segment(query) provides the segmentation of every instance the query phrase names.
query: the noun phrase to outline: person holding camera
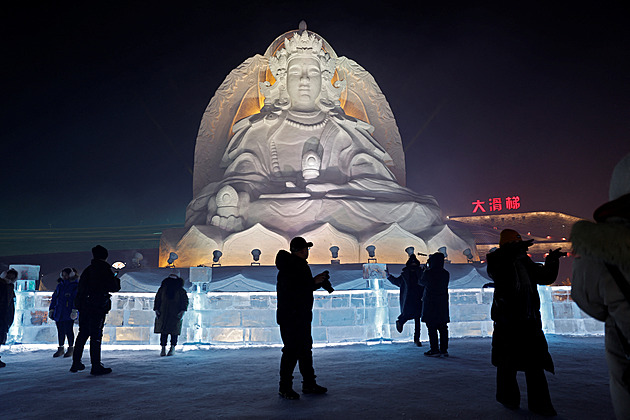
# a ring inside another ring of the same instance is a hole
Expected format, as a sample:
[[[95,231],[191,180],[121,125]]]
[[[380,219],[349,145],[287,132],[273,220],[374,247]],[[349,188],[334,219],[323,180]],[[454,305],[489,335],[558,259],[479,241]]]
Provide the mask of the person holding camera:
[[[548,285],[554,282],[558,274],[559,266],[559,258],[566,255],[558,249],[549,252],[544,265],[536,263],[526,254],[534,240],[523,241],[519,233],[511,229],[505,229],[500,233],[499,248],[487,255],[487,271],[495,285],[491,316],[494,322],[494,330],[492,340],[492,364],[497,367],[497,385],[496,400],[509,409],[518,409],[520,402],[520,393],[516,377],[518,371],[525,371],[529,410],[542,416],[553,416],[557,414],[552,404],[544,371],[554,372],[554,366],[542,328],[540,308],[540,300],[536,285]]]
[[[309,248],[314,245],[301,237],[294,237],[290,243],[290,252],[281,249],[276,256],[275,263],[278,269],[277,282],[277,319],[283,344],[280,372],[279,395],[287,399],[299,399],[299,394],[292,389],[293,372],[297,363],[303,379],[302,393],[307,394],[323,394],[327,392],[327,388],[321,386],[316,383],[312,357],[312,338],[311,333],[312,309],[314,300],[313,291],[321,287],[330,293],[334,291],[330,282],[327,270],[313,277],[312,273],[307,261],[309,254]]]
[[[104,367],[101,361],[101,342],[106,315],[111,308],[110,293],[119,291],[121,287],[120,280],[112,270],[107,260],[108,252],[103,246],[97,245],[92,250],[93,258],[90,265],[83,272],[80,277],[78,291],[74,303],[74,308],[71,315],[75,320],[79,311],[81,315],[79,321],[79,331],[75,344],[73,355],[73,362],[69,372],[75,372],[85,369],[85,365],[81,361],[84,348],[88,338],[90,339],[90,347],[91,375],[102,375],[111,373],[113,369]]]

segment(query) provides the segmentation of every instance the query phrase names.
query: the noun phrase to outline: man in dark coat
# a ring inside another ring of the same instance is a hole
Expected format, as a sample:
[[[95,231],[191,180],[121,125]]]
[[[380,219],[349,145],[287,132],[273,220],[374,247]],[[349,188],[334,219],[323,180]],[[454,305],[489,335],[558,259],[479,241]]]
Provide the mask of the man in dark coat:
[[[450,322],[449,311],[449,303],[448,286],[450,279],[450,275],[448,271],[444,269],[445,255],[439,252],[429,256],[427,263],[427,267],[424,271],[420,279],[420,284],[424,286],[422,316],[422,320],[427,326],[430,344],[430,350],[424,353],[426,356],[435,357],[443,356],[448,358],[448,328],[447,324]],[[438,331],[439,333],[439,347],[438,344]]]
[[[497,367],[497,387],[496,400],[508,408],[517,409],[520,403],[520,394],[516,377],[517,371],[524,371],[526,376],[529,411],[548,416],[556,416],[551,400],[544,370],[554,373],[554,368],[542,327],[540,308],[540,300],[536,285],[547,285],[553,283],[557,277],[559,266],[559,258],[564,254],[558,249],[551,251],[546,258],[544,265],[533,262],[527,254],[527,250],[534,240],[524,241],[516,230],[506,229],[500,233],[499,248],[487,255],[487,270],[495,285],[491,316],[494,322],[494,329],[492,341],[492,364]]]
[[[113,271],[107,261],[108,253],[104,247],[97,245],[92,250],[93,258],[90,265],[83,272],[80,277],[77,295],[74,303],[73,318],[76,318],[77,311],[80,311],[79,326],[79,331],[76,341],[73,356],[73,363],[70,369],[72,373],[86,368],[81,361],[83,350],[88,338],[90,339],[90,347],[91,375],[101,375],[111,373],[112,369],[104,367],[101,362],[101,343],[105,318],[111,307],[110,293],[119,291],[121,287],[120,280]]]
[[[414,334],[414,342],[417,346],[421,346],[420,337],[420,319],[422,312],[422,296],[424,291],[424,287],[418,283],[423,271],[415,254],[411,254],[400,276],[388,275],[388,280],[393,284],[400,287],[400,306],[401,312],[396,322],[396,328],[399,333],[402,333],[404,324],[409,320],[413,319],[415,323]]]
[[[307,262],[310,247],[314,245],[300,237],[294,237],[290,243],[290,253],[284,250],[278,252],[275,262],[278,269],[277,282],[277,319],[283,344],[280,372],[279,394],[286,399],[298,399],[299,395],[292,389],[293,371],[299,361],[299,369],[303,379],[302,393],[322,394],[327,392],[326,388],[316,384],[312,358],[312,341],[311,330],[313,298],[313,291],[321,287],[325,288],[331,293],[328,271],[321,273],[314,277]]]
[[[15,302],[15,298],[14,285],[18,276],[17,270],[10,269],[0,275],[0,345],[5,344],[7,339],[8,332],[14,320]],[[7,366],[4,362],[0,361],[0,368]]]

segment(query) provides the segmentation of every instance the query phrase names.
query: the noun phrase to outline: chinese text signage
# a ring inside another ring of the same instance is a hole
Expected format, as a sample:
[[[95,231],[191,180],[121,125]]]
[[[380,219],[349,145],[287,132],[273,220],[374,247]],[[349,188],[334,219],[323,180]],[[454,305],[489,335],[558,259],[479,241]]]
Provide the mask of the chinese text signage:
[[[472,203],[473,207],[473,213],[482,212],[480,213],[491,212],[497,212],[502,211],[505,207],[505,210],[515,210],[519,209],[521,205],[519,196],[509,196],[504,199],[501,197],[489,198],[486,205],[486,201],[477,200]]]

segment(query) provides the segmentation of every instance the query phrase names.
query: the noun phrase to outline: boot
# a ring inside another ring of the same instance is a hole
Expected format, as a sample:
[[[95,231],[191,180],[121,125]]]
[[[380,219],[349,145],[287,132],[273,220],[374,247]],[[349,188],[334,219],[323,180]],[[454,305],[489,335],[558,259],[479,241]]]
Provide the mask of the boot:
[[[72,365],[70,369],[70,372],[75,373],[77,372],[85,369],[85,365],[79,361],[73,361]]]
[[[66,358],[72,357],[73,356],[74,348],[73,346],[69,346],[68,350],[66,352],[63,357]]]
[[[292,389],[292,383],[293,377],[291,376],[287,378],[281,378],[279,385],[279,395],[284,398],[290,400],[296,400],[300,398],[299,394]]]
[[[160,356],[166,356],[166,346],[162,346],[161,349]]]
[[[53,354],[53,357],[59,357],[64,355],[64,348],[63,346],[59,346],[57,351]]]
[[[284,398],[290,400],[296,400],[300,398],[299,394],[296,392],[290,387],[280,387],[279,391],[279,395]]]
[[[175,346],[173,345],[171,345],[169,350],[167,354],[167,356],[173,356],[175,353]]]
[[[112,370],[113,369],[104,367],[102,363],[100,363],[96,365],[92,365],[91,371],[90,374],[93,375],[98,376],[108,374],[112,372]]]
[[[305,394],[324,394],[327,392],[327,388],[319,385],[314,381],[310,382],[303,382],[302,391]]]

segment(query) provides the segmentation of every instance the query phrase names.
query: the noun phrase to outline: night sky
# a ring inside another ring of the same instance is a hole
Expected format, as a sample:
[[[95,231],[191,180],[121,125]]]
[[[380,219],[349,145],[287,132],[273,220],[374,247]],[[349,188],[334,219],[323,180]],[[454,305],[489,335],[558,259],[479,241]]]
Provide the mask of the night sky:
[[[464,3],[389,2],[385,3],[321,2],[152,2],[86,2],[68,6],[14,6],[2,12],[2,189],[0,228],[59,228],[183,224],[186,206],[192,197],[192,169],[197,131],[206,106],[228,73],[250,56],[263,53],[275,38],[306,20],[309,29],[323,36],[338,54],[357,61],[374,76],[394,111],[406,151],[407,185],[418,192],[435,196],[446,215],[471,215],[473,201],[520,195],[521,211],[552,210],[590,219],[593,209],[607,200],[610,175],[616,162],[630,150],[630,16],[620,2],[506,2],[480,7]]]

